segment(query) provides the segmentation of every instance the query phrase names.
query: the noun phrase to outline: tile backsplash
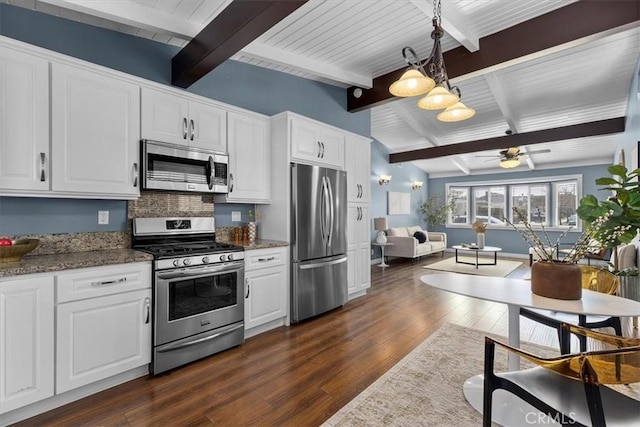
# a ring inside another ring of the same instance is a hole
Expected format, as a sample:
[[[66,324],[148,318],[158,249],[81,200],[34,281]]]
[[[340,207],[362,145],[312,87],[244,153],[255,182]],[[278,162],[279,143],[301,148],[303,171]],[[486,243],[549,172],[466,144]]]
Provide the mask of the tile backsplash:
[[[214,206],[213,195],[208,194],[204,195],[199,193],[177,192],[142,191],[139,198],[128,202],[128,220],[140,217],[152,217],[209,216],[213,216],[214,212]]]

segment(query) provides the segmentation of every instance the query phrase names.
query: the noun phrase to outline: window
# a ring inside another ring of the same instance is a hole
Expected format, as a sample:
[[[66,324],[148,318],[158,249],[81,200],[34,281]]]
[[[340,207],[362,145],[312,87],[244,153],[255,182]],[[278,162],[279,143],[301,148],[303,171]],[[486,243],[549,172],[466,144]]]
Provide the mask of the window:
[[[506,191],[506,187],[503,186],[499,187],[474,188],[474,221],[487,222],[493,224],[505,224],[502,220],[504,218],[506,210],[506,202],[505,197]]]
[[[476,220],[489,223],[496,226],[509,226],[502,218],[507,217],[515,224],[519,223],[512,213],[512,207],[517,207],[533,226],[542,226],[561,229],[570,227],[579,232],[581,227],[576,214],[578,203],[581,196],[581,176],[563,176],[561,177],[536,178],[508,181],[476,183],[468,183],[464,186],[457,184],[446,184],[447,194],[454,200],[454,207],[449,216],[447,226],[461,226],[471,223]]]
[[[535,184],[533,185],[515,185],[510,187],[511,207],[515,207],[519,209],[532,225],[538,224],[549,225],[547,220],[548,192],[549,187],[548,184]],[[510,212],[510,220],[515,224],[520,222],[519,218]]]
[[[469,224],[468,214],[469,210],[469,188],[459,188],[451,187],[448,193],[450,198],[453,202],[453,210],[449,212],[448,223]]]
[[[575,181],[566,181],[564,182],[558,182],[554,184],[554,192],[555,204],[558,208],[556,210],[556,223],[561,226],[577,226],[577,215],[576,213],[578,201],[577,184]]]

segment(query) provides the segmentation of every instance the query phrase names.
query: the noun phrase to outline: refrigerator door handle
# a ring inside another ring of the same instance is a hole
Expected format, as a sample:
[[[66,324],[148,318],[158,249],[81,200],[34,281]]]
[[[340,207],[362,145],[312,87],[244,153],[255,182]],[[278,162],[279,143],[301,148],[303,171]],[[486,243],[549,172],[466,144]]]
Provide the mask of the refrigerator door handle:
[[[327,245],[330,246],[332,245],[332,239],[334,230],[335,220],[335,210],[334,197],[330,178],[328,176],[326,180],[328,192],[329,206],[329,225],[328,240]]]
[[[313,269],[314,268],[323,267],[331,265],[339,264],[347,261],[347,257],[346,256],[341,258],[327,262],[321,262],[309,264],[300,265],[299,268],[301,270]]]
[[[327,238],[326,231],[326,185],[325,178],[323,175],[321,184],[322,186],[320,205],[320,229],[323,243],[326,247]]]

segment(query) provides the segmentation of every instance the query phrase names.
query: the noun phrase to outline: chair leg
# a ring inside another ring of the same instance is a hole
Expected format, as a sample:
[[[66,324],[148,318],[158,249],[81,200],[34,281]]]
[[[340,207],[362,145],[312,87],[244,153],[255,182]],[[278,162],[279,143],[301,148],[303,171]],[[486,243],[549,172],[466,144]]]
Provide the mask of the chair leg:
[[[483,427],[490,427],[492,418],[492,397],[494,389],[493,384],[495,380],[493,370],[495,347],[495,343],[485,340],[485,350],[484,373],[483,400]]]

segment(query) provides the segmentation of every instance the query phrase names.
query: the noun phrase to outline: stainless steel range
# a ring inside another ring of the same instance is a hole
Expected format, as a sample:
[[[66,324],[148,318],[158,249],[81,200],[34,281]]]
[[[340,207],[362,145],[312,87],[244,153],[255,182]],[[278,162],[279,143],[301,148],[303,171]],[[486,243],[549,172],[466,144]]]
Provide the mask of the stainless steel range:
[[[243,343],[244,339],[244,253],[242,247],[215,241],[214,218],[193,217],[189,218],[136,218],[133,222],[133,248],[154,255],[154,283],[153,287],[154,313],[153,353],[151,370],[154,375]]]

